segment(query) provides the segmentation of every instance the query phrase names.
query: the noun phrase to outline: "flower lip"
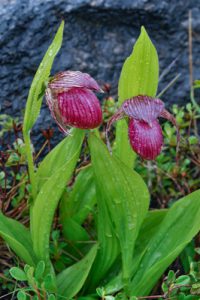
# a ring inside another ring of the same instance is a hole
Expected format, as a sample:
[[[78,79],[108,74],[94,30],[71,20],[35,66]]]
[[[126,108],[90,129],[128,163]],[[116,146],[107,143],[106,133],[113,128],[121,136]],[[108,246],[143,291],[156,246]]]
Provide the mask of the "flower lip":
[[[145,121],[140,121],[136,119],[131,119],[129,122],[129,129],[128,133],[131,146],[135,152],[143,158],[149,160],[153,160],[160,154],[163,142],[162,130],[157,120],[153,120],[151,128]]]
[[[79,71],[63,71],[55,75],[48,85],[49,89],[56,89],[67,90],[74,87],[81,88],[87,88],[91,90],[93,90],[97,92],[101,92],[102,90],[95,80],[88,74],[87,73],[83,73]]]
[[[98,127],[102,121],[102,114],[100,105],[98,100],[93,92],[87,89],[82,88],[71,88],[69,91],[65,91],[58,94],[58,106],[59,114],[62,116],[61,121],[63,125],[66,124],[69,126],[75,127],[83,129],[92,129]]]

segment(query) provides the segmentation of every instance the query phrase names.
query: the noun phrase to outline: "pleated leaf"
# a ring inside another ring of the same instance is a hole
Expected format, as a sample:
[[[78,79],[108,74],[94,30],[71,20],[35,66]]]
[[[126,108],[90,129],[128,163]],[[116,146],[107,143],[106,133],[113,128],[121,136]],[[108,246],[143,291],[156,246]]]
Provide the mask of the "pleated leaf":
[[[151,240],[147,246],[147,250],[140,263],[138,270],[131,283],[131,289],[132,295],[139,296],[148,295],[156,283],[159,278],[166,269],[172,263],[185,247],[200,230],[200,223],[199,219],[200,213],[200,189],[183,198],[174,204],[169,210],[158,231]]]
[[[70,241],[70,245],[71,243],[75,243],[75,247],[77,248],[80,246],[82,246],[81,242],[83,241],[87,241],[89,240],[89,236],[86,230],[78,223],[72,218],[64,218],[64,216],[61,220],[62,226],[63,236],[64,234],[65,239]],[[78,242],[77,246],[76,243],[76,242]]]
[[[43,184],[60,168],[68,161],[69,161],[75,152],[76,152],[80,145],[80,139],[83,139],[84,131],[79,129],[73,129],[70,134],[70,135],[66,137],[45,157],[39,166],[36,175],[38,190],[40,190]]]
[[[87,282],[86,288],[89,293],[94,292],[96,288],[99,284],[101,280],[105,278],[107,273],[112,266],[116,259],[119,255],[120,251],[119,242],[114,229],[109,213],[105,199],[99,190],[98,184],[96,187],[97,195],[97,204],[98,208],[97,215],[97,237],[99,245],[98,251]]]
[[[70,178],[78,160],[84,136],[84,132],[77,131],[77,135],[73,135],[73,142],[77,147],[76,151],[68,156],[65,163],[61,167],[55,171],[52,175],[43,185],[33,205],[31,217],[33,246],[39,260],[43,260],[48,263],[49,257],[49,238],[54,214],[57,207],[62,194],[66,186],[67,182]],[[65,151],[65,147],[63,147],[63,151],[64,152],[60,151],[60,155],[66,155]]]
[[[20,259],[27,264],[34,266],[36,262],[36,258],[35,254],[33,250],[33,247],[30,235],[30,233],[27,228],[25,228],[22,224],[17,221],[12,219],[5,216],[0,212],[0,235],[14,252],[15,252]]]
[[[153,211],[149,211],[147,214],[141,227],[137,238],[135,247],[134,251],[132,267],[131,274],[131,276],[133,276],[137,270],[138,267],[141,260],[147,249],[147,246],[150,240],[151,240],[158,230],[161,223],[164,219],[167,213],[167,210],[155,210]],[[120,272],[117,276],[112,279],[105,287],[106,294],[112,294],[117,292],[121,290],[123,286],[122,273]]]
[[[78,224],[82,224],[90,212],[91,212],[96,201],[96,194],[94,178],[93,172],[91,166],[90,166],[83,169],[81,170],[77,176],[74,184],[73,187],[72,191],[66,193],[62,198],[61,204],[60,206],[61,220],[63,219],[64,220],[69,217],[73,217],[73,218]]]
[[[158,210],[153,210],[148,212],[140,229],[138,237],[136,241],[136,247],[134,253],[134,257],[138,255],[143,249],[145,249],[149,242],[157,232],[162,221],[163,221],[167,214],[168,210],[166,209],[160,209]]]
[[[63,33],[64,25],[64,21],[62,21],[60,26],[55,36],[53,41],[47,51],[36,73],[32,82],[27,101],[26,106],[24,120],[23,129],[24,133],[28,134],[28,133],[33,126],[36,121],[39,114],[40,110],[45,89],[45,82],[48,80],[54,59],[60,48],[62,44]]]
[[[81,170],[77,176],[75,182],[71,191],[67,191],[63,194],[60,205],[60,222],[61,220],[63,234],[66,240],[70,241],[68,251],[75,256],[77,256],[77,251],[73,250],[78,248],[84,253],[86,252],[88,247],[83,248],[83,243],[86,246],[90,245],[84,242],[88,240],[89,242],[90,238],[86,230],[82,225],[88,215],[93,209],[93,207],[96,201],[96,193],[92,170],[91,165]]]
[[[58,290],[59,296],[58,294],[58,299],[63,299],[62,296],[65,299],[70,299],[76,295],[81,289],[82,288],[90,270],[96,255],[97,249],[97,245],[94,245],[86,256],[81,260],[77,263],[71,266],[65,270],[60,273],[57,277],[57,284]]]
[[[144,27],[141,28],[141,33],[134,46],[132,54],[128,57],[123,65],[119,81],[118,89],[119,103],[120,106],[126,100],[138,95],[145,95],[154,97],[157,91],[159,74],[159,65],[157,52],[146,31]],[[136,155],[131,148],[128,139],[128,135],[127,124],[125,120],[122,120],[117,122],[116,139],[116,153],[121,160],[125,162],[128,166],[132,167],[135,159]]]
[[[118,90],[119,100],[119,104],[122,104],[125,100],[133,97],[139,95],[145,95],[154,97],[157,91],[159,74],[159,65],[157,52],[144,27],[142,25],[141,33],[134,46],[132,54],[127,58],[123,66],[120,77],[119,82]]]
[[[133,251],[140,226],[147,212],[149,203],[149,196],[147,187],[140,176],[115,157],[110,155],[106,147],[100,139],[91,134],[89,140],[89,142],[92,160],[92,164],[95,175],[95,180],[98,191],[98,197],[104,199],[104,203],[106,203],[111,219],[114,225],[115,233],[119,240],[121,250],[122,258],[123,280],[127,282],[130,276],[133,255]]]

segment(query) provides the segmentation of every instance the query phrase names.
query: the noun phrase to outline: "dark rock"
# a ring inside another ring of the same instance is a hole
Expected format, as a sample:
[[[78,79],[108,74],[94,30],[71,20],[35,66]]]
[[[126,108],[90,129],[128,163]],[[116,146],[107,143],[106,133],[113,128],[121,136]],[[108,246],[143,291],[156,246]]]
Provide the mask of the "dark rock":
[[[55,61],[52,74],[65,69],[79,70],[90,73],[101,84],[107,82],[112,84],[112,94],[117,94],[117,85],[120,72],[123,62],[130,53],[134,43],[139,34],[141,25],[145,26],[158,51],[161,72],[178,56],[176,64],[168,75],[160,82],[159,91],[177,74],[182,73],[177,83],[164,94],[163,98],[168,104],[185,102],[189,100],[188,38],[188,10],[193,8],[193,48],[194,78],[198,79],[200,75],[200,49],[199,45],[200,35],[200,1],[182,0],[173,1],[161,0],[137,0],[59,0],[0,0],[0,14],[1,22],[0,37],[1,53],[0,57],[1,65],[0,77],[1,83],[1,108],[3,112],[17,116],[23,111],[29,88],[35,72],[63,17],[66,21],[63,45]],[[52,120],[45,104],[44,104],[34,132],[38,132],[39,127],[46,128],[54,123]]]

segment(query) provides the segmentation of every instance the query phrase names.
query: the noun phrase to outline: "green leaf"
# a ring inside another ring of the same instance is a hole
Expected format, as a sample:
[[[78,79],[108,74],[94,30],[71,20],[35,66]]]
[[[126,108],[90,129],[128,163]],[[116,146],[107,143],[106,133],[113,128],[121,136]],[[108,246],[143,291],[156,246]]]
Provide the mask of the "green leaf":
[[[102,298],[103,297],[105,296],[105,292],[104,287],[98,287],[96,290],[97,295]]]
[[[17,280],[20,281],[27,281],[27,277],[25,272],[21,269],[17,267],[12,267],[9,271],[12,277]]]
[[[62,226],[63,234],[66,239],[70,242],[70,246],[67,251],[77,257],[77,251],[73,249],[81,248],[81,252],[85,253],[87,251],[87,247],[84,247],[84,252],[82,248],[83,246],[82,242],[88,241],[90,240],[89,236],[87,232],[81,225],[88,215],[90,211],[91,212],[96,201],[96,193],[94,180],[91,166],[81,170],[76,178],[72,191],[64,193],[61,200],[60,209],[60,219]]]
[[[122,104],[125,100],[133,97],[139,95],[146,95],[154,97],[156,94],[158,85],[159,69],[159,65],[157,52],[146,31],[142,25],[140,35],[134,46],[132,54],[127,58],[123,66],[120,77],[118,90],[119,98],[119,104]]]
[[[141,260],[147,249],[147,246],[149,242],[153,237],[156,233],[160,225],[167,213],[167,210],[153,210],[148,212],[141,226],[138,236],[136,240],[136,243],[134,251],[132,267],[131,274],[131,276],[133,276],[137,270],[138,267]],[[105,286],[106,294],[110,294],[115,293],[122,289],[123,285],[122,277],[122,273],[119,273],[116,277],[112,278]]]
[[[30,234],[27,228],[26,228],[20,223],[19,222],[5,216],[0,212],[0,235],[6,242],[9,246],[19,257],[21,259],[26,263],[34,266],[36,259],[35,253],[34,253],[31,239]]]
[[[52,294],[48,296],[48,300],[56,300],[56,297]]]
[[[194,88],[200,88],[200,80],[195,80],[194,83]]]
[[[123,66],[120,77],[118,86],[119,104],[120,106],[126,100],[138,95],[146,95],[154,97],[156,94],[158,85],[159,69],[159,65],[157,52],[146,31],[144,27],[141,28],[141,33],[134,46],[132,54],[127,58]],[[117,121],[116,140],[116,155],[128,166],[132,168],[136,155],[131,148],[128,137],[128,133],[127,124],[125,120]]]
[[[184,300],[199,300],[199,296],[189,295],[188,295],[184,297]]]
[[[94,205],[96,201],[96,194],[94,178],[93,172],[91,166],[89,166],[79,172],[78,176],[76,178],[72,191],[65,194],[62,198],[60,207],[61,219],[65,220],[65,219],[69,217],[73,217],[73,220],[77,222],[78,224],[82,224],[85,219],[92,210]]]
[[[97,196],[98,194],[97,201],[98,210],[97,215],[97,239],[99,243],[99,248],[93,265],[86,285],[86,289],[90,292],[94,291],[96,287],[99,283],[101,279],[105,278],[107,273],[113,264],[120,253],[119,242],[116,236],[115,232],[104,197],[100,193],[98,185],[96,186]]]
[[[89,235],[88,235],[86,230],[79,224],[74,220],[71,218],[64,218],[64,216],[63,215],[62,223],[63,227],[63,231],[64,237],[68,240],[72,242],[88,241],[89,239]],[[79,245],[81,245],[80,243]],[[78,246],[77,244],[76,246]]]
[[[97,245],[96,245],[91,248],[91,249],[87,255],[81,260],[77,263],[71,266],[65,270],[60,273],[57,277],[57,285],[58,287],[59,295],[58,299],[62,299],[61,295],[62,296],[66,298],[64,299],[69,299],[73,297],[79,292],[83,285],[87,277],[92,265],[96,255],[97,249]]]
[[[134,253],[134,257],[136,256],[147,246],[149,242],[152,238],[157,232],[160,225],[166,216],[168,211],[167,209],[160,209],[158,210],[152,210],[148,212],[144,220],[140,229],[138,237],[136,241],[136,248]]]
[[[118,293],[115,297],[116,300],[127,300],[130,298],[128,297],[127,297],[126,293],[122,292]]]
[[[91,294],[93,295],[82,296],[77,298],[77,300],[97,300],[98,298],[97,299],[96,295]]]
[[[45,182],[56,172],[68,161],[70,160],[73,155],[80,146],[80,139],[83,139],[84,131],[79,129],[73,129],[70,134],[70,135],[64,138],[43,160],[39,166],[38,171],[37,169],[36,177],[38,188],[39,191]]]
[[[78,130],[73,136],[73,140],[69,142],[72,146],[73,142],[77,147],[75,152],[67,156],[66,161],[61,167],[57,169],[45,183],[42,187],[34,203],[31,216],[32,230],[31,235],[32,233],[33,246],[39,260],[44,260],[46,265],[49,261],[49,240],[50,232],[54,214],[57,207],[62,194],[66,186],[67,181],[69,180],[75,167],[80,154],[80,152],[84,136],[84,131]],[[65,150],[65,147],[62,149]],[[59,152],[62,153],[62,151]]]
[[[191,264],[194,260],[195,262],[195,253],[196,255],[195,248],[195,242],[193,239],[185,248],[180,255],[181,265],[182,263],[183,268],[185,273],[189,273]]]
[[[114,147],[114,153],[128,166],[132,169],[134,167],[134,163],[137,156],[133,149],[132,149],[129,141],[128,132],[128,128],[127,121],[124,119],[122,120],[117,121],[116,128],[116,135]]]
[[[26,300],[27,299],[26,294],[24,291],[19,291],[17,294],[17,299],[20,300]]]
[[[64,25],[64,21],[62,21],[60,26],[55,36],[53,41],[47,51],[36,73],[32,82],[27,101],[24,119],[23,129],[24,133],[28,134],[28,133],[31,129],[36,121],[39,114],[44,93],[45,89],[45,82],[48,80],[54,59],[60,48],[62,44],[63,33]]]
[[[106,296],[103,298],[106,300],[115,300],[115,297],[110,295]]]
[[[191,294],[196,295],[200,295],[200,282],[196,282],[198,283],[192,284]]]
[[[191,283],[190,276],[188,275],[182,275],[180,276],[176,279],[175,284],[180,285],[187,285]]]
[[[35,272],[35,277],[37,280],[42,278],[43,275],[45,270],[45,265],[44,261],[39,261],[39,262],[36,267]]]
[[[162,288],[162,290],[165,294],[168,290],[168,284],[167,286],[166,282],[163,282],[161,286]]]
[[[24,268],[24,270],[26,274],[29,286],[32,287],[36,286],[35,285],[34,271],[34,267],[27,265],[25,265]]]
[[[44,286],[47,291],[54,291],[55,289],[54,275],[53,277],[52,274],[47,274],[44,279]]]
[[[200,216],[200,189],[183,198],[174,204],[169,210],[159,229],[147,246],[147,250],[141,261],[137,272],[132,281],[131,286],[132,286],[131,291],[133,295],[148,295],[159,278],[167,268],[175,259],[198,232],[200,229],[199,214]]]
[[[122,257],[123,279],[127,282],[130,277],[134,245],[142,222],[147,212],[149,201],[149,195],[147,187],[139,175],[128,167],[117,158],[115,156],[111,156],[103,142],[92,134],[90,134],[89,143],[94,171],[96,186],[98,190],[98,197],[104,199],[104,203],[108,208],[110,216],[115,228],[115,233],[119,240]]]
[[[167,277],[167,281],[166,281],[169,286],[170,284],[171,286],[172,282],[173,284],[176,279],[176,275],[174,271],[172,270],[171,269],[168,273]]]

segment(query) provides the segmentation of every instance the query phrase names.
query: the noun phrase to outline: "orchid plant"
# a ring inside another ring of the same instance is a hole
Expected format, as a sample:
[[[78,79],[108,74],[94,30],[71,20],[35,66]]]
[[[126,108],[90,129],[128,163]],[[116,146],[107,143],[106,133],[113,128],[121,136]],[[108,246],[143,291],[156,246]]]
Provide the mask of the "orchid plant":
[[[74,297],[81,299],[112,299],[120,295],[130,299],[148,298],[154,286],[163,273],[198,232],[200,228],[199,216],[200,212],[200,189],[176,202],[171,208],[163,210],[149,210],[150,195],[145,183],[139,174],[134,171],[134,163],[136,153],[145,159],[155,159],[160,152],[163,141],[161,129],[157,119],[163,117],[170,121],[179,129],[175,119],[164,107],[164,103],[156,97],[159,73],[157,52],[143,26],[132,53],[124,63],[119,82],[119,109],[108,123],[106,132],[107,136],[111,125],[118,119],[115,138],[108,150],[96,127],[100,126],[102,119],[101,106],[94,92],[101,92],[101,88],[90,75],[76,71],[60,72],[52,78],[50,72],[55,57],[61,46],[64,26],[62,22],[34,77],[29,93],[24,118],[23,130],[30,180],[32,189],[29,201],[30,213],[30,227],[28,228],[18,222],[0,213],[0,234],[9,246],[25,264],[24,271],[14,268],[10,273],[18,280],[27,281],[36,294],[35,299],[70,299]],[[30,132],[38,117],[44,93],[53,117],[62,131],[67,135],[43,160],[38,166],[34,165]],[[58,208],[63,237],[67,240],[67,253],[77,261],[63,267],[59,273],[51,261],[49,245],[51,230],[55,213]],[[76,166],[86,137],[88,143],[91,159],[87,166],[76,170]],[[30,287],[18,293],[18,299],[29,299]],[[89,233],[84,225],[89,216],[92,221],[92,229]],[[69,188],[68,183],[74,173],[75,179],[73,186]]]

